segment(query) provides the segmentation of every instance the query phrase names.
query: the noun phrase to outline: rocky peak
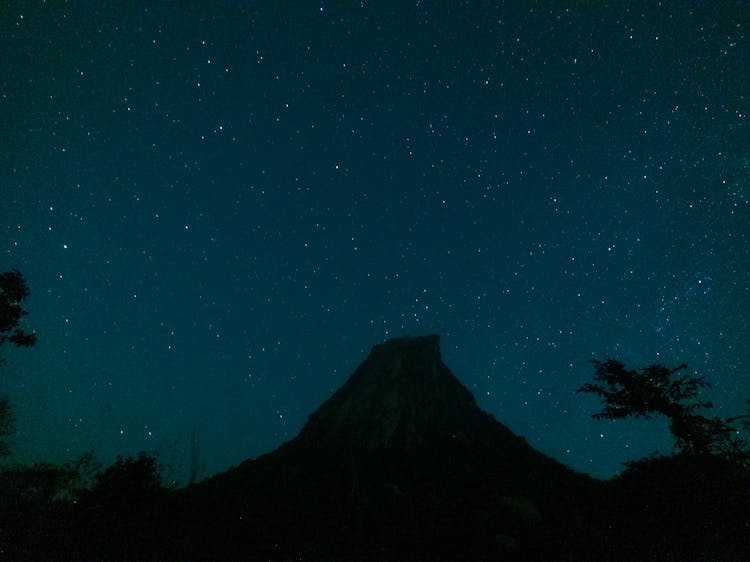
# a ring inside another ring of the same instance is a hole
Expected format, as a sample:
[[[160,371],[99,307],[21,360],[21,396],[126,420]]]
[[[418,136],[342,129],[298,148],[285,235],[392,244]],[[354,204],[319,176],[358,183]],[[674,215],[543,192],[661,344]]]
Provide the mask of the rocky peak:
[[[340,389],[314,412],[298,437],[298,441],[339,445],[343,443],[365,449],[396,448],[412,449],[424,444],[460,436],[487,421],[488,416],[479,410],[472,395],[455,377],[441,359],[439,335],[395,338],[374,346],[368,356]]]

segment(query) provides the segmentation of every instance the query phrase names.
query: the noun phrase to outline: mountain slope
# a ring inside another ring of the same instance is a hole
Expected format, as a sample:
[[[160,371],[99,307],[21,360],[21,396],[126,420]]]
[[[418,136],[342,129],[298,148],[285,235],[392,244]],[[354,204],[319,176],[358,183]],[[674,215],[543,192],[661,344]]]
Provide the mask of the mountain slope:
[[[299,435],[272,453],[247,462],[188,491],[192,504],[200,504],[204,522],[209,513],[216,535],[204,536],[205,545],[225,544],[248,532],[244,547],[268,555],[274,548],[305,559],[334,560],[342,552],[355,553],[359,560],[379,559],[376,553],[410,552],[436,560],[499,558],[510,559],[543,558],[560,552],[566,535],[582,525],[599,483],[541,454],[491,416],[480,410],[471,394],[441,360],[438,335],[393,339],[376,346],[340,389],[312,414]]]

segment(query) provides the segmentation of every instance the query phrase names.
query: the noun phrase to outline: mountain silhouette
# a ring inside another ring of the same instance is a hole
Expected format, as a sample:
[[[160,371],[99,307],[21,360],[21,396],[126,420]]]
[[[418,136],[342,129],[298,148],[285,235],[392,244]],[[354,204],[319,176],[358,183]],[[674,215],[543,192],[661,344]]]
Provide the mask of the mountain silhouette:
[[[218,534],[203,537],[204,545],[237,544],[237,535],[247,537],[241,552],[253,551],[264,556],[310,560],[337,560],[345,552],[359,560],[405,559],[429,555],[431,560],[525,559],[559,552],[565,536],[589,517],[587,499],[596,495],[600,482],[574,471],[538,451],[478,407],[471,392],[458,381],[441,359],[439,336],[395,338],[375,346],[349,379],[311,415],[299,435],[271,453],[246,462],[185,491],[191,502],[200,504],[203,521],[208,513]],[[407,558],[394,558],[396,551]]]

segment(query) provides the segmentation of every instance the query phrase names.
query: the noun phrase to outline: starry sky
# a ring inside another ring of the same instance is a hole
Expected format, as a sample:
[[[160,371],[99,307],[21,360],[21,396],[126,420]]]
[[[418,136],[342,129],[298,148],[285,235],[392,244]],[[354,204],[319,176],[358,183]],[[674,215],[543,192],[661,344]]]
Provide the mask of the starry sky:
[[[742,413],[750,391],[750,14],[743,2],[534,2],[524,1],[256,2],[58,3],[3,2],[0,14],[0,271],[20,268],[31,289],[24,326],[38,333],[36,348],[15,350],[4,345],[0,392],[11,399],[16,416],[15,461],[70,461],[93,447],[104,464],[123,454],[157,450],[180,476],[189,462],[191,432],[197,432],[205,476],[271,450],[296,434],[314,409],[344,382],[374,344],[398,335],[440,333],[444,361],[486,409],[535,447],[572,467],[605,478],[620,471],[621,462],[672,446],[665,422],[592,421],[598,401],[574,391],[594,375],[589,359],[616,358],[632,368],[685,362],[714,385],[704,393],[724,416]]]

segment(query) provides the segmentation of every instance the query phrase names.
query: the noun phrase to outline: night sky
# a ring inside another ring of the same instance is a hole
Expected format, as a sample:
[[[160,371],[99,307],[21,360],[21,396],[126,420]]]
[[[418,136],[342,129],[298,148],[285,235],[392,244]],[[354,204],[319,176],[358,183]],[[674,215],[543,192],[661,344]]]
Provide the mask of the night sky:
[[[393,336],[440,333],[444,361],[487,410],[534,446],[572,467],[603,477],[619,472],[622,462],[672,447],[665,422],[592,421],[600,403],[574,391],[594,374],[588,359],[614,357],[632,368],[688,362],[692,374],[707,375],[714,386],[704,394],[724,417],[744,412],[750,383],[750,8],[727,2],[614,2],[404,2],[259,2],[116,3],[132,7],[100,8],[100,2],[4,3],[0,9],[0,272],[19,267],[31,289],[23,328],[37,330],[37,347],[17,350],[4,345],[0,392],[10,397],[16,416],[15,461],[68,461],[92,448],[105,465],[121,454],[155,450],[181,474],[187,469],[191,431],[198,434],[205,476],[273,449],[297,433],[311,412],[346,380],[373,345]]]

